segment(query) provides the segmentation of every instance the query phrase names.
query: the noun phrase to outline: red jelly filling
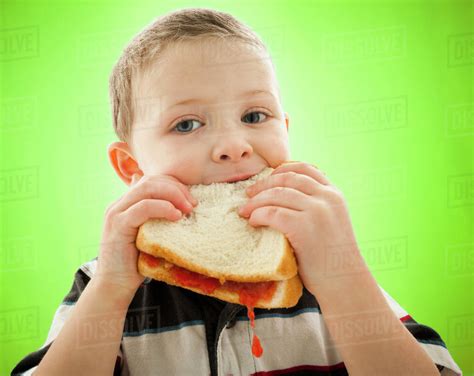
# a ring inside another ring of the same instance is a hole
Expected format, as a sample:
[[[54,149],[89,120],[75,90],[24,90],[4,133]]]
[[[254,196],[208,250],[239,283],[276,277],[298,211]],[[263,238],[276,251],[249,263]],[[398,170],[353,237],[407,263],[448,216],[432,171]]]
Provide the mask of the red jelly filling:
[[[143,252],[141,252],[141,255],[148,266],[152,267],[156,267],[160,265],[160,259]]]
[[[269,301],[273,296],[276,289],[276,285],[275,281],[259,282],[244,282],[226,281],[223,287],[231,291],[237,292],[239,295],[239,300],[241,304],[248,306],[255,306],[260,299],[265,301]]]
[[[215,289],[221,285],[218,279],[202,275],[174,265],[173,266],[170,271],[170,272],[175,280],[180,284],[184,286],[192,287],[197,288],[208,294],[212,293]]]

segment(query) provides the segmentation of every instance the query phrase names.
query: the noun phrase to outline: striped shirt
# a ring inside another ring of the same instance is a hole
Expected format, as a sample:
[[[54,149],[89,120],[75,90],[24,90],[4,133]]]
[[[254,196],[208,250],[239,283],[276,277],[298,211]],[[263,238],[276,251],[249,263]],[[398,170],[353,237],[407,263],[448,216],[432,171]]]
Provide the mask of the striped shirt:
[[[348,375],[342,358],[334,344],[323,319],[319,305],[315,297],[304,288],[303,293],[296,306],[290,308],[268,309],[255,308],[255,332],[260,339],[264,354],[259,358],[252,356],[252,331],[245,306],[231,303],[158,281],[153,280],[138,289],[127,311],[120,347],[113,375],[209,375],[213,376],[244,375],[266,376],[277,375]],[[60,331],[85,287],[95,272],[97,262],[97,258],[83,264],[75,274],[72,287],[56,311],[47,338],[42,347],[24,357],[12,371],[11,375],[31,375]],[[400,305],[379,286],[392,310],[431,358],[443,375],[461,376],[462,372],[451,356],[444,342],[435,330],[414,320]],[[101,328],[84,328],[84,335],[96,336],[98,347],[108,339],[101,334]]]

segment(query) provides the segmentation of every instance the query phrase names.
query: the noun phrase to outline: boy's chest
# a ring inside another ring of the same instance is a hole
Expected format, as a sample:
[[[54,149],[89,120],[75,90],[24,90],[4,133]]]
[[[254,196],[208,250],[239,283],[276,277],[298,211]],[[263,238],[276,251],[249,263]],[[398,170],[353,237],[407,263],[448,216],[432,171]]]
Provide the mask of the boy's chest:
[[[122,374],[127,375],[249,375],[264,371],[280,370],[282,374],[294,374],[296,367],[306,366],[306,374],[312,370],[318,375],[321,367],[329,367],[343,362],[331,341],[317,304],[312,296],[303,295],[298,305],[290,309],[255,310],[255,333],[259,338],[264,353],[259,357],[252,356],[252,338],[253,334],[244,306],[222,302],[222,307],[209,304],[211,298],[177,288],[169,298],[173,298],[172,303],[149,301],[148,308],[135,311],[152,315],[149,320],[141,320],[144,326],[129,326],[129,331],[125,330],[121,346],[125,362]],[[149,310],[152,305],[161,308]],[[141,321],[135,317],[135,322]]]

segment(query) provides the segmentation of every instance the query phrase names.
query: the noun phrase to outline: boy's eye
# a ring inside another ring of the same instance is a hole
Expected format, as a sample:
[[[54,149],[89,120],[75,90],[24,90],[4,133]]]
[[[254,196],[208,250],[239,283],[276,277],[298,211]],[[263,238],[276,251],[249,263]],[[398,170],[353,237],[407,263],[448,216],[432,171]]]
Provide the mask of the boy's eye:
[[[193,121],[199,124],[201,123],[197,120],[193,119],[187,119],[178,123],[178,124],[173,128],[178,130],[179,126],[183,124],[184,126],[184,132],[177,131],[179,132],[177,133],[187,133],[193,130],[194,130],[192,123]]]
[[[264,113],[259,111],[255,111],[247,114],[241,119],[244,121],[246,121],[243,119],[250,119],[250,120],[246,122],[250,122],[249,123],[259,122],[259,118],[258,114],[263,115],[266,117],[267,115]]]

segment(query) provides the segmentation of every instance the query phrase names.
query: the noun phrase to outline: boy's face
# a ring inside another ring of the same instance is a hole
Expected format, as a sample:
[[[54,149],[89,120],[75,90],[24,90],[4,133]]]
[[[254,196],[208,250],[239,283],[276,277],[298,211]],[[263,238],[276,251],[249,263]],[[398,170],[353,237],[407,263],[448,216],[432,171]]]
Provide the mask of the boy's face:
[[[116,153],[114,167],[124,181],[128,183],[135,172],[141,175],[165,174],[173,176],[188,185],[222,182],[236,175],[256,174],[269,165],[274,168],[290,158],[288,138],[288,115],[282,111],[277,84],[272,65],[267,55],[240,42],[228,42],[202,39],[197,42],[187,41],[171,45],[161,54],[159,62],[141,71],[133,82],[134,120],[130,145],[119,142],[109,145],[109,153]]]

